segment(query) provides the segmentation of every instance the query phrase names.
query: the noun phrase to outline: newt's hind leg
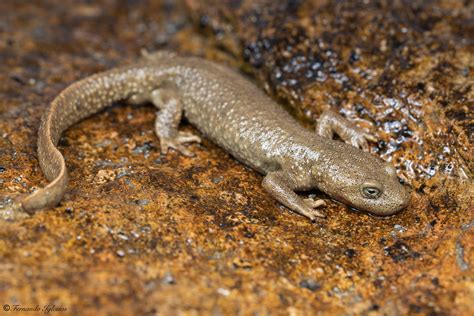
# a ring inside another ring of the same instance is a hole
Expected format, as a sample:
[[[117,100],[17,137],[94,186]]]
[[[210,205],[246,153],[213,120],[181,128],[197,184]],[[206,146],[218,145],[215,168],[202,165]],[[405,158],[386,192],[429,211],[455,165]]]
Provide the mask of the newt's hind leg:
[[[155,122],[155,131],[160,140],[161,153],[166,154],[169,148],[179,151],[181,154],[190,157],[195,155],[182,144],[193,142],[199,142],[201,141],[200,137],[187,132],[182,132],[177,129],[182,118],[183,106],[178,94],[174,88],[163,88],[155,90],[151,93],[151,101],[160,110],[157,114]]]
[[[361,129],[338,114],[332,111],[328,110],[322,114],[318,120],[316,128],[316,133],[321,136],[328,138],[332,138],[334,133],[338,135],[344,141],[349,144],[353,145],[354,147],[361,148],[367,152],[369,148],[368,145],[367,140],[372,141],[378,141],[375,137],[365,132]]]

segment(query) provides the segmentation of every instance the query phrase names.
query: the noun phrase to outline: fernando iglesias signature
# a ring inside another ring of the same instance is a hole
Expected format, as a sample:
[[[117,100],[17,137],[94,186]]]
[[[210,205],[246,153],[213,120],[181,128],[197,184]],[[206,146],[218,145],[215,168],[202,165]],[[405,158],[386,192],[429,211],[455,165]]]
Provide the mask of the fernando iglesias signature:
[[[44,314],[48,314],[52,312],[66,312],[68,308],[60,306],[58,306],[54,305],[56,304],[47,304],[43,306],[37,305],[39,304],[28,306],[26,306],[18,304],[4,304],[2,309],[6,312],[43,312]]]

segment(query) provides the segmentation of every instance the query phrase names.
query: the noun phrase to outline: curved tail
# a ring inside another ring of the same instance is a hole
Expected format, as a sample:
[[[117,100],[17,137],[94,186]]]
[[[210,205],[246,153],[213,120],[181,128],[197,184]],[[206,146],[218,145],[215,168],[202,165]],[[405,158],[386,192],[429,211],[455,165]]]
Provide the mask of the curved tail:
[[[24,211],[31,214],[38,210],[52,207],[58,204],[62,198],[65,192],[69,178],[64,158],[56,146],[58,142],[60,135],[53,127],[55,123],[51,117],[53,111],[59,112],[53,100],[50,111],[47,112],[42,119],[38,135],[38,159],[43,172],[50,183],[45,187],[38,190],[20,201],[21,206]],[[60,113],[56,113],[55,117],[60,117]],[[52,134],[59,134],[57,136]]]
[[[31,214],[39,210],[53,207],[59,203],[66,191],[68,180],[68,174],[64,158],[56,146],[63,131],[77,122],[109,106],[116,101],[127,99],[134,94],[142,92],[139,88],[138,82],[146,81],[149,77],[143,67],[135,66],[119,68],[88,77],[71,85],[60,93],[53,101],[42,119],[38,135],[38,157],[41,168],[46,177],[50,182],[47,186],[36,191],[30,195],[14,203],[13,207]]]

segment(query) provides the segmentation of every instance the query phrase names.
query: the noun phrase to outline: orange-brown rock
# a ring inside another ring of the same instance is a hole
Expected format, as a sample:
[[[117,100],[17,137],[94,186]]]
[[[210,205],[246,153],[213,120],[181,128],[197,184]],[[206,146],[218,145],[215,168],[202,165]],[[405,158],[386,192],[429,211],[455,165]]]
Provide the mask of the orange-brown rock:
[[[36,159],[36,134],[40,118],[50,101],[67,85],[90,74],[135,60],[142,48],[153,50],[165,48],[198,55],[240,68],[310,127],[323,108],[331,107],[376,135],[380,141],[371,147],[372,152],[394,162],[402,178],[415,190],[412,206],[396,216],[382,219],[354,212],[335,202],[328,202],[327,219],[313,224],[278,205],[261,187],[261,176],[238,163],[222,150],[208,141],[195,148],[196,158],[186,158],[174,153],[162,157],[153,129],[154,111],[152,106],[137,107],[120,104],[71,128],[60,141],[71,175],[68,192],[60,206],[22,220],[0,223],[0,304],[25,307],[50,304],[67,308],[71,314],[170,314],[178,312],[193,314],[313,314],[394,314],[467,315],[473,307],[472,139],[473,5],[460,1],[185,1],[183,5],[170,1],[129,1],[107,0],[90,2],[64,1],[0,1],[0,203],[46,184]]]

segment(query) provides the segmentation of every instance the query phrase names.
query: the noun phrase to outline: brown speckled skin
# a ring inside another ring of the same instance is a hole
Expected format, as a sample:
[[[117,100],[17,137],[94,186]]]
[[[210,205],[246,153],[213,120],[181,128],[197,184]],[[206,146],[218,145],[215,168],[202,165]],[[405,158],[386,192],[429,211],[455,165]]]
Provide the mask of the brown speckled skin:
[[[68,87],[53,101],[48,112],[44,115],[39,132],[38,155],[41,167],[51,184],[16,203],[17,207],[29,213],[55,206],[61,199],[67,187],[68,178],[64,158],[56,147],[61,134],[68,127],[119,100],[127,100],[132,103],[151,102],[160,109],[155,125],[163,153],[170,147],[190,157],[192,153],[181,144],[200,141],[199,137],[177,131],[182,114],[207,137],[219,145],[239,160],[266,175],[263,181],[264,188],[279,201],[294,211],[311,219],[323,215],[313,208],[325,204],[320,200],[302,199],[294,192],[317,188],[335,199],[361,210],[380,215],[389,215],[398,212],[408,204],[410,195],[407,189],[399,183],[393,166],[353,146],[367,147],[366,140],[371,138],[332,112],[325,113],[319,121],[316,133],[303,128],[293,118],[252,83],[237,73],[223,66],[198,58],[180,57],[167,53],[148,55],[146,60],[135,65],[115,69],[86,78]],[[333,132],[354,146],[332,139]],[[373,196],[367,198],[367,188],[372,190]]]

